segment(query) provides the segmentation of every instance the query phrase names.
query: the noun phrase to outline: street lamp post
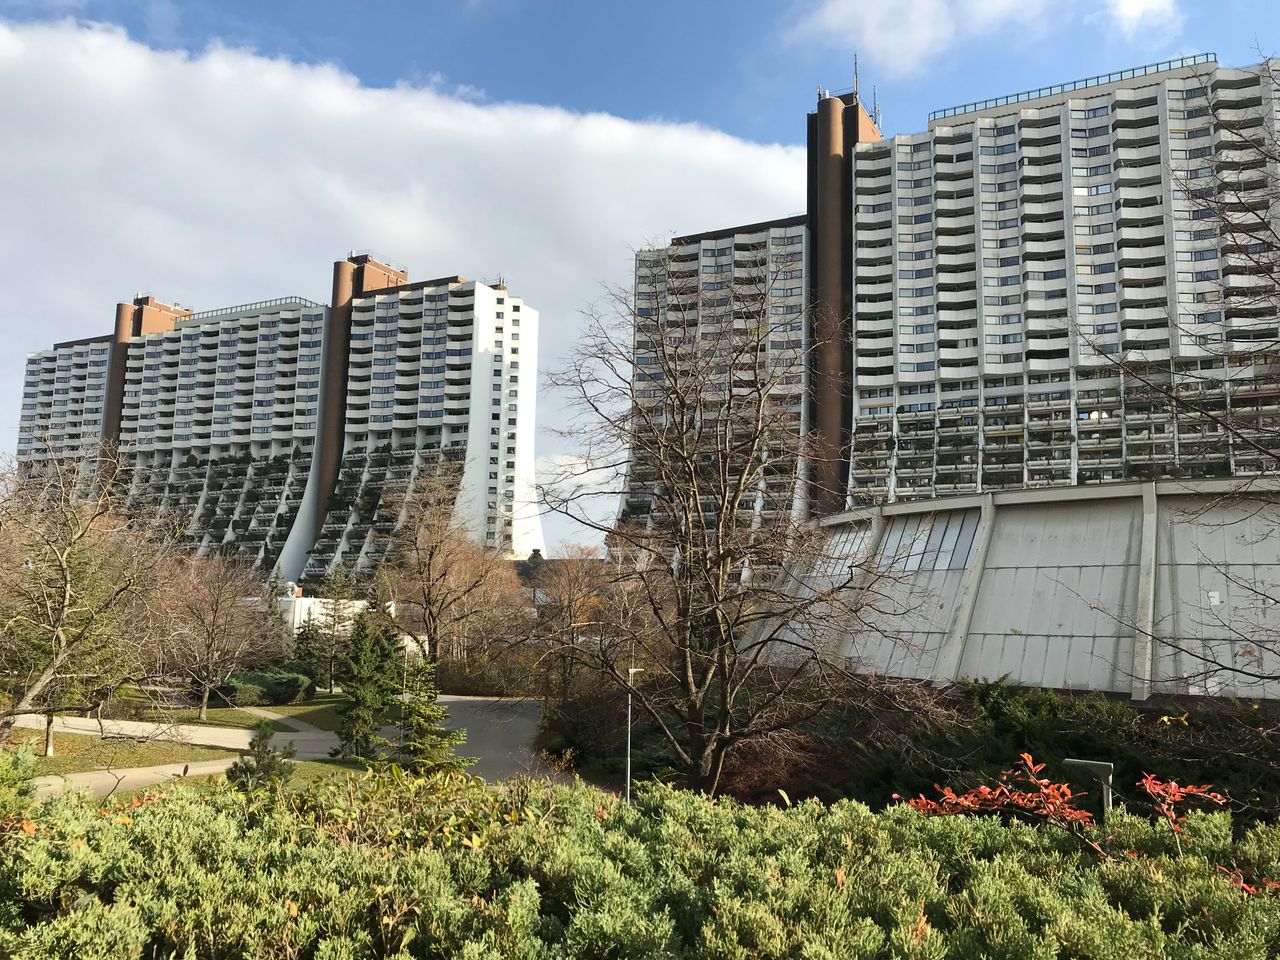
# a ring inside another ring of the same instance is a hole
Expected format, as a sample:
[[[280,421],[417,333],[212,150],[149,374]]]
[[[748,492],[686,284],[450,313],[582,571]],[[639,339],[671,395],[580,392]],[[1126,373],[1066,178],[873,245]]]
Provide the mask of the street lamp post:
[[[628,672],[627,713],[626,748],[625,801],[628,805],[631,801],[632,768],[631,763],[632,728],[632,704],[634,677],[636,673],[643,672],[642,668],[630,667]]]

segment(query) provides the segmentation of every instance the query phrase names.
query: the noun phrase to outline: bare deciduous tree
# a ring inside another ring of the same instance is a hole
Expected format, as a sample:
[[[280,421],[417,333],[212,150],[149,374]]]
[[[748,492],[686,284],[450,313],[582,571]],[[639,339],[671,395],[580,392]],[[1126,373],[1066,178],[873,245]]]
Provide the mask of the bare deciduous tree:
[[[597,548],[574,544],[562,548],[561,555],[541,565],[532,576],[537,614],[536,636],[540,641],[547,640],[551,645],[548,667],[549,679],[553,685],[549,692],[549,704],[553,709],[568,696],[580,646],[591,641],[600,629],[606,593],[611,579],[608,564]]]
[[[419,643],[421,655],[444,660],[459,660],[488,653],[496,643],[524,634],[530,609],[512,564],[502,551],[477,544],[468,534],[455,510],[458,477],[450,464],[443,463],[434,468],[423,467],[400,506],[400,524],[393,538],[391,557],[379,570],[394,605],[397,625]]]
[[[156,593],[181,532],[164,518],[128,519],[117,510],[116,460],[109,451],[81,460],[53,460],[35,467],[8,470],[0,478],[0,661],[12,699],[0,713],[0,744],[9,740],[17,717],[37,712],[49,718],[67,713],[88,714],[102,707],[125,684],[147,680],[153,660],[148,649],[156,632]]]
[[[272,615],[275,597],[258,570],[234,557],[187,555],[175,561],[167,586],[169,627],[163,650],[158,650],[168,674],[185,677],[199,697],[199,717],[206,720],[210,697],[234,672],[250,664],[278,658],[283,654],[284,638],[277,618]]]
[[[543,491],[548,507],[606,535],[611,558],[596,623],[567,631],[561,640],[575,642],[578,662],[631,695],[664,736],[692,788],[714,793],[728,753],[746,742],[780,738],[825,707],[834,677],[845,672],[841,639],[899,606],[891,576],[868,557],[831,558],[827,531],[804,517],[805,478],[823,453],[807,442],[806,411],[809,358],[824,346],[818,337],[804,335],[807,317],[773,311],[772,277],[759,253],[741,253],[729,288],[706,292],[679,248],[638,257],[639,284],[659,293],[639,308],[628,290],[608,290],[603,307],[591,311],[571,363],[551,379],[568,397],[578,419],[565,435],[582,445],[578,465],[551,479]],[[600,518],[599,497],[621,497],[624,506],[617,520]],[[821,568],[829,576],[803,583],[799,572]]]

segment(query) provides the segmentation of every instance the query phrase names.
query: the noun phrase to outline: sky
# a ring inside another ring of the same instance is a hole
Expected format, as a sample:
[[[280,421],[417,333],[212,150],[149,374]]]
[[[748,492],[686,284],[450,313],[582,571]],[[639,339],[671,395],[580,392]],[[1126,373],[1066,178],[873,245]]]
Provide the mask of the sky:
[[[368,248],[407,266],[411,276],[505,277],[512,291],[542,312],[542,369],[563,366],[585,310],[601,298],[602,284],[627,282],[633,249],[665,237],[803,212],[804,120],[818,89],[851,87],[856,53],[861,91],[877,97],[886,134],[922,131],[934,109],[1194,53],[1216,52],[1223,65],[1247,65],[1280,51],[1280,2],[1255,0],[649,0],[644,4],[575,0],[420,0],[413,2],[102,0],[0,0],[0,281],[9,292],[0,311],[0,454],[15,449],[24,355],[59,341],[111,332],[115,303],[145,291],[201,309],[290,295],[327,300],[332,260]],[[545,389],[539,395],[537,452],[544,467],[574,455],[560,399]],[[559,517],[544,520],[550,549],[591,538]]]

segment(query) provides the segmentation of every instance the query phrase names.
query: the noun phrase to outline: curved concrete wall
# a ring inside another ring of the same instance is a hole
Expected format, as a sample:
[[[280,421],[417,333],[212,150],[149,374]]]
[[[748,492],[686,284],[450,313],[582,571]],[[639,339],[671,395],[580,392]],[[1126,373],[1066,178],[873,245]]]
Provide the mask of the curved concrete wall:
[[[1155,693],[1280,698],[1280,655],[1280,605],[1271,599],[1280,580],[1280,486],[1259,481],[1169,481],[1016,491],[895,504],[837,515],[822,522],[830,530],[829,555],[833,570],[874,555],[884,577],[876,587],[890,592],[905,615],[880,617],[873,625],[835,637],[843,653],[866,671],[937,681],[1003,678],[1023,686],[1122,693],[1142,700]],[[805,579],[815,583],[823,571],[810,570]]]

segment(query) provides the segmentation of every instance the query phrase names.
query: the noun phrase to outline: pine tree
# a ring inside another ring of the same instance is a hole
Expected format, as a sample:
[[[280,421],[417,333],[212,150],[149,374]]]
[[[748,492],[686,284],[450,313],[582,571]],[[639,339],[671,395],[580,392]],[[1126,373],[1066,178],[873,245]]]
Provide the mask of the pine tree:
[[[307,667],[311,673],[312,678],[318,682],[327,675],[328,661],[325,642],[320,627],[309,614],[297,632],[294,641],[293,659]]]
[[[317,624],[323,653],[317,680],[326,684],[330,693],[334,692],[336,679],[342,668],[350,632],[354,625],[353,610],[355,601],[359,599],[360,592],[354,576],[348,568],[340,564],[331,569],[320,586],[320,594],[323,599],[320,618]]]
[[[402,710],[400,751],[404,758],[405,766],[419,774],[460,772],[475,762],[474,758],[459,757],[454,749],[466,741],[466,730],[448,730],[443,726],[447,710],[438,701],[438,692],[435,682],[435,661],[419,658],[406,664],[404,700]]]
[[[379,733],[395,700],[398,685],[397,666],[399,662],[397,636],[387,619],[377,613],[365,612],[356,617],[346,647],[342,664],[344,693],[351,699],[340,711],[339,744],[334,753],[339,756],[374,759],[379,749],[387,745],[387,741]]]
[[[272,745],[273,725],[270,720],[264,720],[257,725],[250,743],[250,752],[244,755],[228,769],[227,778],[230,783],[246,791],[251,791],[267,785],[273,781],[285,782],[293,772],[292,758],[296,755],[296,748],[291,741],[283,748],[277,748]]]

